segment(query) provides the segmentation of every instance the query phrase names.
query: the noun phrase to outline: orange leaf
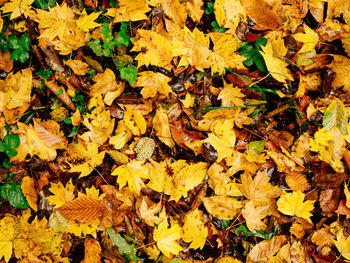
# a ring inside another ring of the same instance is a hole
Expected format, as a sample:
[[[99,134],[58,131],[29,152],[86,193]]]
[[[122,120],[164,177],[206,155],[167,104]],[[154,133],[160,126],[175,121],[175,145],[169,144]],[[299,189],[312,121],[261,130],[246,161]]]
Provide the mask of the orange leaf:
[[[96,239],[91,238],[87,238],[84,242],[85,250],[85,256],[83,261],[81,262],[84,263],[91,263],[100,262],[101,260],[101,247],[99,243]]]
[[[71,220],[76,220],[82,222],[88,222],[98,218],[103,215],[106,208],[105,205],[96,199],[86,196],[81,196],[61,206],[58,210],[63,216]]]
[[[34,211],[37,211],[37,199],[38,201],[37,193],[34,186],[34,182],[33,179],[28,176],[25,176],[22,180],[21,184],[21,188],[23,193],[26,198],[29,205]]]
[[[300,173],[296,172],[291,172],[286,175],[285,180],[289,188],[294,191],[298,191],[299,190],[303,192],[307,190],[310,190],[310,186],[306,177],[306,176]]]

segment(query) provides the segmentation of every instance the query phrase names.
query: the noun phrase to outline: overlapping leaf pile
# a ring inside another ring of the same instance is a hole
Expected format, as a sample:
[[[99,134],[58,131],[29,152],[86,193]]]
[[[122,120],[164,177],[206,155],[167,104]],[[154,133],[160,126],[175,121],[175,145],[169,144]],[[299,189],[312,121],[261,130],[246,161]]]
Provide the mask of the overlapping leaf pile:
[[[350,68],[350,2],[337,0],[183,0],[56,1],[48,0],[2,0],[0,26],[0,178],[1,182],[0,257],[7,262],[81,262],[120,262],[124,261],[177,262],[344,262],[350,259],[350,197],[347,174],[350,168],[350,121],[350,81],[348,75]]]

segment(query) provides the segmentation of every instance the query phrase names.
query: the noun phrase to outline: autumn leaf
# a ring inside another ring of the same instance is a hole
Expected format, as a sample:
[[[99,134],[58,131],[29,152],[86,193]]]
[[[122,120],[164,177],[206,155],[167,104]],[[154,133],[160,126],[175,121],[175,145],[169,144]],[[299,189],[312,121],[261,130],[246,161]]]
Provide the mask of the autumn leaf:
[[[303,217],[301,218],[309,219],[311,215],[313,214],[309,212],[314,209],[314,205],[313,205],[315,201],[312,201],[308,200],[304,202],[304,198],[305,194],[304,194],[300,191],[294,191],[290,194],[285,194],[281,196],[277,202],[278,210],[285,215]]]
[[[214,6],[214,15],[215,13],[216,20],[220,27],[232,28],[236,28],[239,23],[241,19],[245,19],[246,15],[246,14],[245,10],[240,1],[236,0],[216,0]]]
[[[241,99],[246,96],[245,95],[241,93],[240,89],[236,87],[232,87],[234,86],[231,84],[227,85],[220,91],[218,98],[220,100],[222,100],[222,106],[236,106],[240,107],[244,106],[244,101]]]
[[[4,13],[8,13],[12,12],[10,19],[12,20],[22,15],[23,14],[27,17],[30,11],[31,7],[31,4],[35,1],[33,0],[10,0],[10,2],[4,4],[4,5],[1,9]]]
[[[87,176],[98,166],[102,163],[105,155],[105,151],[99,152],[98,147],[100,146],[94,142],[87,142],[79,138],[77,144],[73,145],[69,145],[67,151],[69,155],[68,160],[68,164],[70,167],[69,172],[72,173],[76,172],[80,174],[79,178]]]
[[[294,39],[298,41],[304,43],[304,44],[300,50],[299,49],[299,53],[305,53],[314,50],[319,40],[319,38],[318,34],[311,29],[306,25],[304,23],[304,29],[305,33],[298,33],[293,35]]]
[[[337,236],[337,240],[335,240],[333,241],[336,247],[343,257],[347,259],[348,260],[350,260],[350,237],[349,237],[345,239],[341,230],[340,232]]]
[[[145,119],[144,118],[139,112],[127,106],[124,112],[124,118],[123,118],[125,126],[128,127],[131,132],[135,135],[141,135],[145,133],[147,128]]]
[[[231,220],[235,218],[239,213],[241,209],[243,206],[242,202],[235,199],[236,198],[231,198],[227,196],[213,196],[209,197],[205,197],[203,200],[203,203],[208,212],[213,215],[213,216],[223,220]]]
[[[62,206],[66,203],[74,199],[74,193],[73,193],[75,188],[73,184],[72,185],[72,180],[69,180],[64,188],[63,184],[61,182],[55,183],[51,183],[49,190],[53,195],[48,196],[47,199],[51,205],[57,208],[61,207]]]
[[[9,262],[13,252],[13,240],[15,236],[15,224],[11,222],[6,222],[6,218],[3,218],[0,222],[0,259],[4,257],[5,262]]]
[[[264,206],[256,207],[255,206],[253,201],[248,201],[245,205],[244,209],[242,210],[242,214],[246,221],[247,226],[250,231],[258,230],[262,230],[266,229],[266,225],[264,222],[260,221],[267,216],[269,207],[268,206]]]
[[[348,121],[348,117],[345,106],[344,105],[339,99],[334,99],[331,103],[327,108],[324,114],[322,125],[328,130],[330,130],[334,127],[340,128],[339,129],[343,135],[347,135],[347,130],[346,126]]]
[[[159,107],[157,110],[155,115],[153,119],[153,126],[156,132],[156,134],[160,141],[161,141],[171,148],[175,146],[175,144],[172,138],[170,131],[169,123],[167,114],[164,108]]]
[[[107,68],[106,69],[103,73],[98,73],[92,80],[96,83],[90,87],[90,93],[92,96],[96,94],[102,94],[104,97],[104,102],[109,106],[112,104],[113,100],[119,96],[124,90],[125,85],[122,83],[116,81],[116,78],[114,73],[111,69]]]
[[[22,180],[21,185],[21,189],[24,196],[25,196],[28,203],[31,208],[35,211],[37,211],[37,202],[38,198],[36,190],[34,186],[34,180],[28,176],[25,176]]]
[[[85,251],[84,260],[83,259],[82,263],[89,263],[100,262],[101,258],[101,247],[99,243],[96,239],[90,238],[86,238],[84,242],[84,247]]]
[[[142,87],[144,88],[140,91],[144,99],[156,97],[157,93],[164,95],[165,95],[167,98],[172,91],[171,88],[168,83],[170,80],[170,78],[160,73],[156,73],[152,71],[144,71],[139,73],[135,83],[133,83],[132,87]]]
[[[107,9],[107,13],[104,15],[110,16],[114,19],[112,23],[116,23],[124,21],[135,21],[148,19],[145,13],[149,12],[151,9],[148,5],[146,1],[142,0],[138,0],[130,2],[131,1],[125,0],[119,0],[118,3],[118,8],[111,8]]]
[[[68,65],[73,71],[75,74],[80,75],[86,75],[89,70],[89,66],[88,64],[83,62],[80,60],[72,60],[70,59],[66,61],[65,60],[64,64]]]
[[[12,70],[13,66],[13,60],[10,59],[11,53],[9,52],[1,54],[0,55],[0,69],[5,70],[3,71],[10,72]],[[0,23],[0,29],[1,27],[1,21]]]
[[[286,83],[286,79],[290,80],[288,81],[293,81],[294,79],[290,72],[287,68],[288,64],[281,58],[278,58],[278,57],[274,55],[274,50],[273,52],[272,46],[270,42],[269,42],[264,46],[260,46],[262,50],[260,52],[264,59],[268,70],[273,78],[280,82]]]
[[[197,209],[194,210],[190,212],[189,212],[185,215],[183,229],[182,227],[183,231],[182,237],[184,242],[191,243],[189,247],[190,248],[197,249],[201,249],[204,247],[208,234],[208,230],[206,226],[204,225],[203,216],[203,212]]]
[[[61,5],[56,5],[55,7],[51,8],[47,11],[40,9],[37,10],[37,14],[39,22],[39,28],[44,30],[38,38],[47,38],[50,42],[56,37],[62,38],[65,36],[66,32],[75,27],[75,23],[74,16],[75,16],[71,8],[65,3]]]
[[[118,175],[117,182],[119,185],[119,189],[122,189],[127,183],[130,190],[138,195],[140,195],[141,188],[146,186],[141,178],[148,179],[148,171],[142,166],[143,162],[144,161],[138,161],[134,160],[125,165],[120,166],[113,170],[114,171],[110,174],[117,177]]]
[[[90,30],[95,28],[101,26],[99,23],[93,22],[99,17],[100,13],[101,12],[92,12],[91,14],[87,15],[86,11],[84,8],[80,15],[78,20],[76,22],[77,27],[85,31],[85,32],[89,32]]]
[[[177,224],[172,225],[169,229],[168,226],[168,222],[169,221],[165,220],[159,224],[157,228],[154,229],[153,236],[154,241],[156,241],[157,246],[162,253],[167,257],[170,257],[171,254],[177,255],[181,251],[184,249],[178,244],[177,240],[181,238],[181,227]]]
[[[81,196],[66,203],[58,208],[58,211],[66,218],[70,220],[76,220],[80,222],[89,222],[94,220],[102,216],[106,208],[104,204],[103,204],[98,200],[94,198],[87,196]]]

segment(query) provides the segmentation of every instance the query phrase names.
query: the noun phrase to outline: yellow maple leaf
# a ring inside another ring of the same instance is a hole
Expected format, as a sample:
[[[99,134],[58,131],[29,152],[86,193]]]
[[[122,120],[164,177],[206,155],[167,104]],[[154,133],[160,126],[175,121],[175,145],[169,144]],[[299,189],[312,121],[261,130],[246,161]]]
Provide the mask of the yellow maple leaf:
[[[231,220],[235,218],[239,213],[241,209],[243,206],[242,202],[237,200],[237,199],[226,196],[210,196],[212,197],[207,197],[203,198],[203,203],[207,211],[215,217],[216,217],[223,220]]]
[[[4,6],[0,9],[5,13],[13,12],[12,13],[10,19],[12,20],[22,15],[23,14],[27,17],[30,11],[31,8],[31,4],[35,1],[33,0],[10,0],[10,2],[4,4]]]
[[[300,191],[294,191],[290,194],[287,194],[287,193],[283,195],[276,201],[278,209],[281,213],[291,216],[296,216],[301,217],[305,219],[309,219],[311,215],[313,214],[309,212],[314,209],[314,205],[313,205],[315,201],[308,200],[304,202],[304,200],[305,194],[303,193],[299,190]]]
[[[12,223],[12,217],[10,222],[6,222],[8,221],[6,217],[0,221],[0,260],[3,256],[5,260],[7,263],[10,259],[12,255],[13,251],[13,241],[15,237],[15,225],[13,221]]]
[[[51,183],[49,190],[53,195],[51,195],[46,198],[49,202],[51,206],[53,206],[57,208],[74,199],[74,193],[75,187],[73,184],[71,178],[64,187],[61,182],[55,183]]]
[[[138,67],[145,65],[147,66],[151,64],[155,66],[163,67],[167,69],[171,69],[171,62],[173,57],[177,55],[174,51],[174,46],[177,42],[167,38],[157,33],[152,31],[139,29],[136,34],[140,37],[134,42],[134,46],[130,51],[141,51],[135,58],[138,62]]]
[[[242,210],[242,214],[246,221],[247,228],[251,231],[258,230],[262,230],[266,229],[266,224],[262,221],[261,220],[267,216],[269,207],[267,206],[260,206],[256,207],[253,201],[248,201],[245,205],[244,209]]]
[[[226,85],[220,92],[218,98],[220,100],[222,100],[222,106],[231,106],[235,105],[236,106],[241,107],[245,105],[243,100],[241,98],[245,97],[246,96],[242,93],[241,92],[239,88],[235,87],[234,88],[232,84],[228,84],[230,85]]]
[[[183,250],[183,248],[178,244],[177,240],[181,238],[181,227],[177,224],[172,225],[169,229],[168,226],[168,222],[169,221],[165,220],[159,224],[157,228],[154,229],[153,236],[154,242],[155,240],[159,249],[165,256],[169,258],[171,254],[177,255],[179,252]]]
[[[187,12],[192,19],[195,23],[199,23],[204,12],[204,8],[202,8],[203,4],[203,1],[201,0],[192,0],[186,2],[186,8]]]
[[[343,235],[343,231],[340,231],[337,235],[337,240],[335,240],[333,241],[336,246],[336,247],[341,254],[342,256],[348,260],[350,260],[350,238],[349,236],[346,240]]]
[[[345,149],[345,141],[344,136],[338,128],[335,126],[330,129],[322,128],[314,134],[314,139],[310,139],[310,150],[319,153],[319,158],[324,161],[330,164],[335,171],[340,172],[344,172],[344,166],[342,160],[341,162]]]
[[[239,189],[246,198],[253,201],[255,206],[261,206],[270,205],[274,203],[273,199],[280,195],[280,190],[276,187],[272,186],[269,182],[270,178],[267,175],[267,170],[257,172],[253,180],[250,174],[246,172],[241,175],[241,184],[237,185]]]
[[[90,141],[101,145],[107,141],[112,133],[114,128],[115,119],[111,118],[110,110],[106,110],[105,105],[102,100],[102,94],[95,94],[90,100],[88,105],[89,109],[95,108],[92,111],[84,116],[83,124],[90,130],[81,135],[82,139],[88,142]]]
[[[147,126],[146,122],[144,118],[139,112],[135,110],[130,107],[126,107],[125,111],[124,112],[124,118],[123,118],[125,126],[130,129],[130,130],[134,135],[138,136],[144,134],[146,131]]]
[[[178,25],[182,28],[185,24],[186,23],[187,13],[185,7],[185,6],[181,1],[177,0],[160,0],[164,13]]]
[[[265,46],[261,46],[262,51],[260,51],[260,52],[264,59],[268,70],[271,74],[273,78],[280,82],[282,82],[286,83],[286,79],[290,80],[288,81],[294,81],[293,77],[290,72],[287,68],[288,64],[282,59],[274,55],[274,50],[273,52],[272,46],[270,42],[268,42]]]
[[[142,166],[144,162],[145,161],[139,161],[133,160],[126,164],[127,165],[122,165],[113,170],[114,171],[110,174],[117,177],[118,175],[117,182],[119,185],[119,189],[122,189],[127,183],[129,188],[134,194],[140,195],[141,188],[146,186],[145,185],[142,179],[142,178],[147,179],[149,178],[147,168],[146,168]]]
[[[195,96],[190,94],[191,93],[186,93],[185,98],[186,99],[180,100],[184,106],[185,108],[189,108],[194,106],[195,100]]]
[[[246,17],[246,13],[244,8],[239,0],[216,0],[214,4],[214,13],[217,21],[220,27],[233,28],[235,29],[241,20],[244,20]]]
[[[66,148],[67,142],[66,138],[60,128],[59,124],[53,120],[49,120],[41,121],[39,119],[33,118],[34,126],[30,124],[26,125],[22,123],[18,123],[18,129],[16,132],[19,136],[21,142],[18,148],[17,147],[18,154],[11,158],[11,161],[24,161],[28,153],[32,157],[35,155],[39,156],[42,159],[51,161],[55,159],[57,155],[56,149],[62,149]]]
[[[75,22],[74,17],[75,15],[72,9],[64,2],[61,6],[57,4],[55,7],[51,8],[47,11],[41,9],[37,9],[37,15],[39,22],[39,29],[45,29],[38,38],[46,38],[50,41],[54,39],[57,35],[59,38],[64,37],[67,31],[68,31],[75,27]]]
[[[102,26],[98,23],[94,22],[94,20],[96,20],[100,14],[100,12],[94,12],[88,15],[87,14],[85,9],[84,8],[76,22],[77,27],[85,31],[85,32],[89,32],[90,30],[100,26]]]
[[[116,23],[124,21],[133,21],[146,20],[147,18],[146,14],[145,13],[149,12],[151,9],[148,4],[147,1],[143,0],[136,0],[132,1],[124,0],[119,0],[118,3],[118,8],[111,8],[107,9],[107,13],[104,15],[110,16],[114,18],[113,23]]]
[[[191,243],[189,247],[190,248],[197,249],[197,248],[201,249],[204,247],[208,233],[208,229],[204,224],[203,216],[203,212],[199,210],[198,211],[198,208],[194,210],[187,213],[186,214],[184,220],[184,224],[182,228],[183,231],[182,236],[184,242]]]
[[[168,83],[171,79],[163,74],[157,72],[149,71],[144,71],[139,73],[135,83],[133,83],[132,87],[144,87],[141,91],[141,95],[142,95],[144,99],[151,98],[155,97],[157,93],[164,95],[167,97],[172,91],[172,90]]]
[[[85,32],[77,27],[73,27],[73,28],[65,32],[64,36],[63,34],[59,39],[52,40],[50,41],[54,46],[56,50],[60,51],[59,53],[62,55],[66,55],[70,54],[73,50],[76,50],[81,47],[85,45],[90,39],[90,34]]]
[[[305,53],[314,50],[319,40],[319,38],[318,34],[311,29],[306,25],[304,23],[304,29],[305,33],[298,33],[293,35],[294,39],[298,41],[304,43],[304,44],[300,50],[299,49],[299,53]]]
[[[107,67],[103,73],[99,73],[91,79],[96,83],[90,87],[90,95],[93,96],[96,94],[102,94],[104,97],[104,101],[109,107],[113,102],[113,100],[119,96],[124,90],[125,85],[121,82],[117,82],[116,79],[114,72],[110,69],[108,68]]]

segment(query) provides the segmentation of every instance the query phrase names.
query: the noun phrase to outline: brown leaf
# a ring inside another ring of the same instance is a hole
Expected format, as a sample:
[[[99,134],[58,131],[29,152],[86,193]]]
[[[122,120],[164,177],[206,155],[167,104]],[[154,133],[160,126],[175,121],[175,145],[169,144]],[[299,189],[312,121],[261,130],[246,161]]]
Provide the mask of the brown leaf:
[[[93,263],[100,262],[101,260],[101,248],[100,244],[96,239],[90,238],[86,238],[84,242],[85,249],[85,253],[84,260],[83,259],[82,263]]]
[[[59,86],[53,81],[46,81],[45,84],[63,103],[67,106],[68,106],[70,110],[75,111],[76,111],[76,109],[68,94],[63,86]]]
[[[10,72],[12,70],[13,66],[13,62],[10,58],[11,55],[8,51],[7,53],[1,54],[0,55],[0,69],[5,70],[3,71]]]
[[[88,196],[81,196],[69,202],[58,208],[58,211],[65,217],[71,220],[76,220],[80,222],[88,222],[98,218],[103,215],[106,208],[104,204],[103,204],[98,200]]]
[[[317,173],[312,179],[312,185],[321,189],[337,188],[342,182],[348,179],[348,175],[345,173]]]
[[[340,215],[346,215],[348,218],[350,215],[350,207],[349,209],[346,205],[346,199],[342,199],[339,203],[339,205],[337,211]]]
[[[205,139],[205,137],[202,133],[195,131],[190,131],[186,130],[185,124],[181,121],[176,121],[174,122],[169,124],[172,136],[173,136],[174,140],[179,146],[183,148],[188,149],[188,148],[185,144],[185,142],[189,142],[197,140],[201,140]]]
[[[255,24],[254,29],[260,30],[275,29],[281,25],[281,22],[279,18],[272,10],[271,6],[270,6],[263,0],[250,0],[248,1],[241,1],[243,6],[246,10],[247,15],[252,19]]]
[[[287,240],[287,236],[283,235],[279,235],[281,236],[275,236],[270,240],[266,240],[262,241],[253,247],[253,249],[248,253],[246,263],[250,263],[257,262],[266,261],[272,256],[279,251],[279,250],[282,246]]]
[[[338,202],[340,194],[340,192],[339,188],[334,188],[336,189],[332,189],[322,190],[320,193],[319,201],[322,212],[329,213],[334,213],[338,206]]]
[[[279,146],[280,145],[287,149],[292,145],[294,140],[294,136],[289,133],[290,132],[284,131],[280,131],[274,130],[269,134],[269,138],[274,144]]]
[[[97,0],[84,0],[85,5],[92,8],[94,10],[96,10],[97,6]]]

